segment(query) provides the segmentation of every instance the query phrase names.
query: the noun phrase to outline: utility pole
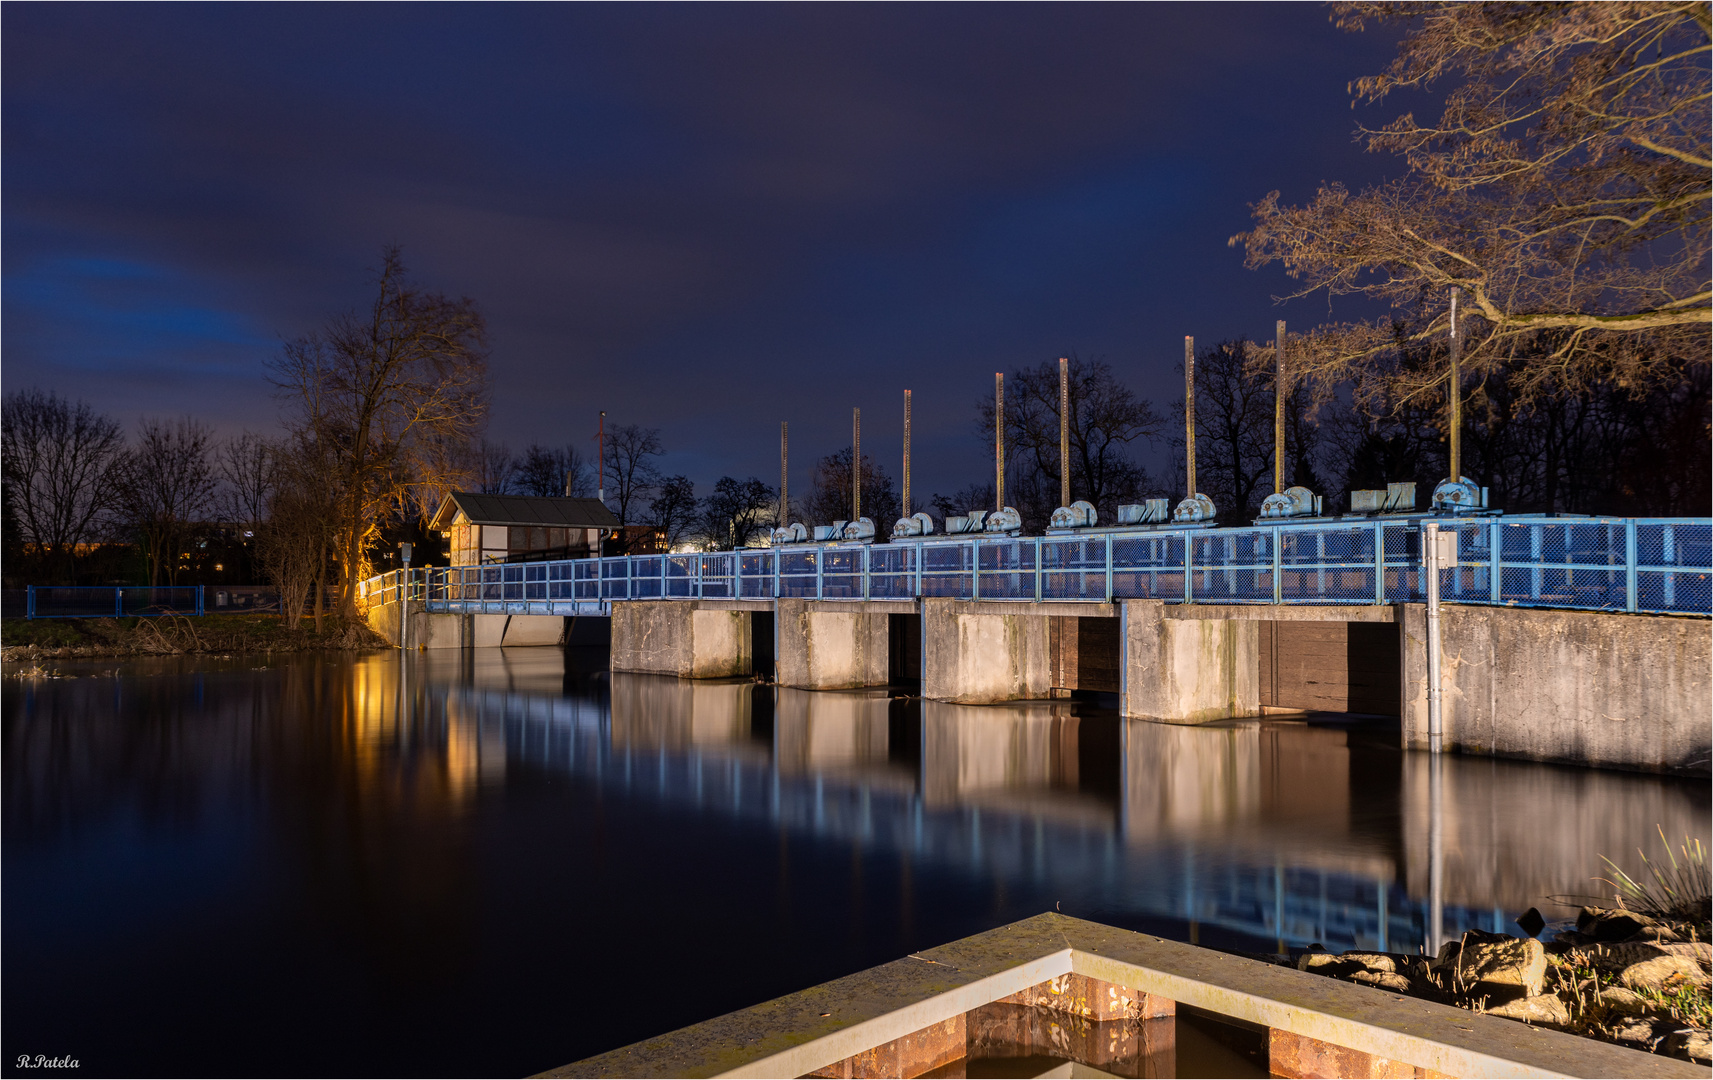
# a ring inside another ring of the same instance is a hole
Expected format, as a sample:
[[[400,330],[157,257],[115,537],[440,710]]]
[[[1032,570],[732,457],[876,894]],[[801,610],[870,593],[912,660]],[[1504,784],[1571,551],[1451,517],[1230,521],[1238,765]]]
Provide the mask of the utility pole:
[[[1005,505],[1004,476],[1004,406],[1003,373],[995,373],[995,440],[996,494],[996,510],[1003,510]]]
[[[1071,498],[1069,445],[1069,409],[1068,360],[1060,357],[1059,366],[1060,400],[1059,404],[1060,422],[1060,440],[1061,506],[1069,507]]]

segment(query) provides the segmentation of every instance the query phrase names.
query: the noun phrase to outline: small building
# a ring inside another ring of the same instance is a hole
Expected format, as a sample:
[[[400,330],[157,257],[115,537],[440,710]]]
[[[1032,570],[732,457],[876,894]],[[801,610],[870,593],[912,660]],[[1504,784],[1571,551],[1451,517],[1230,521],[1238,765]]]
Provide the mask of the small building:
[[[619,519],[600,501],[594,498],[493,495],[452,491],[436,513],[429,527],[450,539],[450,563],[454,566],[582,558],[600,554],[602,537],[620,529]]]

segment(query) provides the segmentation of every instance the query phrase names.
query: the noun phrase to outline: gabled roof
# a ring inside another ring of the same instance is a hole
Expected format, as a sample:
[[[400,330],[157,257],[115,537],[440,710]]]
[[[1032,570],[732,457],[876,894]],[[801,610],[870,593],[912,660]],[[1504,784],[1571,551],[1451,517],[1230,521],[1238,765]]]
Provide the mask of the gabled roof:
[[[447,530],[460,510],[471,523],[485,525],[506,525],[617,529],[621,522],[602,502],[594,498],[491,495],[466,492],[451,492],[430,523],[430,529]]]

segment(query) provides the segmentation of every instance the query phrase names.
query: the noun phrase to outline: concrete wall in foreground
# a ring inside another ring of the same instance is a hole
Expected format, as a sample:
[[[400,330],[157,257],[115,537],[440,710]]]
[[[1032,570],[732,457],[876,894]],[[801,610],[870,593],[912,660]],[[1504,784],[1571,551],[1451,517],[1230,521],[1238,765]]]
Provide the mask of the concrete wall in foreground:
[[[1544,761],[1707,775],[1713,731],[1713,624],[1705,619],[1607,613],[1446,605],[1442,609],[1444,732],[1446,749]],[[1405,747],[1427,747],[1426,615],[1424,605],[1404,605],[1402,716]]]

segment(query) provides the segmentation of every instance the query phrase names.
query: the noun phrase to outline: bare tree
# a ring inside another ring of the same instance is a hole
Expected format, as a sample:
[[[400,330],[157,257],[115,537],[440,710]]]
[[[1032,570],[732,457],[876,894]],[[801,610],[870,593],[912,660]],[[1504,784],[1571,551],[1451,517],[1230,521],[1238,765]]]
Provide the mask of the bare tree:
[[[517,468],[517,460],[503,443],[491,443],[483,438],[476,448],[475,486],[479,494],[505,494],[511,490]]]
[[[709,550],[727,550],[746,546],[769,526],[776,510],[777,492],[755,477],[740,481],[728,476],[716,482],[713,493],[703,500],[700,530]]]
[[[1153,442],[1164,425],[1150,403],[1121,382],[1104,360],[1084,361],[1072,355],[1068,365],[1070,466],[1072,498],[1093,503],[1106,521],[1115,520],[1116,505],[1143,497],[1152,487],[1146,471],[1128,455],[1136,441]],[[1027,527],[1037,531],[1045,526],[1061,495],[1059,364],[1054,360],[1018,369],[1006,378],[1007,501],[1022,512]],[[976,428],[985,446],[992,447],[995,403],[989,394],[977,401]]]
[[[0,473],[6,486],[6,500],[24,542],[33,546],[67,582],[74,578],[76,546],[95,540],[115,508],[115,465],[124,449],[123,437],[117,421],[94,412],[86,402],[72,403],[52,393],[31,389],[5,395],[0,410]]]
[[[221,445],[215,455],[218,474],[223,484],[219,504],[219,512],[227,521],[244,531],[253,533],[265,518],[276,481],[276,449],[267,439],[246,431]]]
[[[120,500],[127,523],[135,532],[148,563],[151,586],[176,582],[180,554],[193,528],[203,520],[213,504],[218,487],[211,430],[188,416],[172,421],[146,418],[140,421],[135,446],[125,455]]]
[[[818,460],[812,465],[810,474],[811,488],[801,508],[811,524],[827,524],[850,518],[852,507],[852,448],[848,446]],[[899,498],[886,471],[865,453],[863,457],[861,506],[863,515],[874,521],[879,535],[890,535],[892,524],[900,516]]]
[[[661,480],[656,486],[655,494],[650,503],[646,524],[662,531],[666,547],[670,550],[682,541],[695,522],[698,503],[693,484],[687,476],[678,475]]]
[[[342,471],[337,450],[316,440],[311,429],[283,441],[274,454],[273,488],[269,500],[267,518],[256,534],[256,558],[264,573],[280,589],[282,621],[289,627],[300,626],[306,607],[311,607],[317,631],[323,627],[327,572],[342,530],[337,516],[345,501],[337,486]]]
[[[337,518],[342,613],[355,616],[358,584],[369,568],[369,551],[384,517],[407,506],[424,513],[451,484],[463,478],[467,459],[451,451],[476,439],[485,424],[487,401],[484,319],[471,299],[451,299],[409,284],[398,248],[387,248],[376,276],[376,296],[367,310],[334,318],[320,331],[288,343],[281,357],[271,365],[272,380],[290,405],[288,423],[299,440],[329,448],[341,501]]]
[[[606,434],[605,473],[610,498],[616,502],[615,511],[621,525],[633,524],[660,477],[653,459],[663,455],[658,429],[629,425],[615,428]]]
[[[1411,171],[1404,177],[1354,195],[1338,184],[1325,184],[1304,207],[1285,206],[1276,191],[1253,206],[1255,227],[1230,241],[1244,246],[1251,268],[1279,261],[1300,286],[1291,296],[1356,294],[1389,304],[1393,314],[1372,322],[1331,324],[1303,338],[1299,360],[1324,398],[1349,379],[1364,410],[1445,398],[1446,366],[1405,364],[1399,350],[1447,338],[1449,289],[1459,287],[1466,297],[1464,371],[1476,384],[1506,369],[1520,401],[1572,393],[1607,378],[1624,387],[1647,387],[1675,377],[1679,360],[1706,366],[1710,349],[1709,225],[1713,175],[1708,108],[1710,85],[1708,6],[1703,2],[1518,4],[1361,2],[1338,5],[1339,25],[1353,31],[1378,22],[1406,25],[1398,57],[1386,73],[1357,81],[1357,99],[1377,102],[1396,89],[1425,89],[1442,79],[1454,80],[1438,122],[1423,123],[1408,113],[1380,130],[1360,130],[1372,150],[1401,154]]]
[[[511,489],[520,494],[536,496],[587,496],[592,472],[575,447],[545,447],[539,444],[531,444],[517,463],[511,479]]]
[[[244,580],[254,580],[259,568],[256,558],[257,538],[267,517],[277,481],[277,449],[268,439],[246,431],[220,445],[215,455],[218,474],[222,482],[217,504],[219,515],[236,530],[246,564]]]

